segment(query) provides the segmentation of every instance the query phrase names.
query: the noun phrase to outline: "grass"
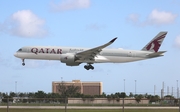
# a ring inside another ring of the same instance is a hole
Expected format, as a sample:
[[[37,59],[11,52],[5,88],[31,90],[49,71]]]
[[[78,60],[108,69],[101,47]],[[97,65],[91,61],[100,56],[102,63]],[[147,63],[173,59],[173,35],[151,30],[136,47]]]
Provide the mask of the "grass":
[[[9,109],[9,112],[65,112],[65,110],[63,109]],[[170,109],[125,109],[125,112],[177,112],[180,110]],[[101,109],[103,110],[99,109],[91,109],[93,110],[85,109],[68,109],[67,112],[122,112],[122,110],[116,109],[110,110],[112,109],[105,109],[107,110]],[[0,109],[0,112],[7,112],[7,109]]]

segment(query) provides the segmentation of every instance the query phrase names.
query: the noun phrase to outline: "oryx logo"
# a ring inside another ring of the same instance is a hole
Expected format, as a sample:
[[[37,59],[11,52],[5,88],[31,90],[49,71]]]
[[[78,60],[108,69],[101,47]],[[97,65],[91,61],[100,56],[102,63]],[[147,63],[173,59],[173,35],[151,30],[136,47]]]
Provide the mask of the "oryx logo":
[[[150,51],[158,52],[158,50],[160,47],[162,42],[165,37],[166,33],[158,37],[151,42],[150,41],[149,45],[145,48]]]

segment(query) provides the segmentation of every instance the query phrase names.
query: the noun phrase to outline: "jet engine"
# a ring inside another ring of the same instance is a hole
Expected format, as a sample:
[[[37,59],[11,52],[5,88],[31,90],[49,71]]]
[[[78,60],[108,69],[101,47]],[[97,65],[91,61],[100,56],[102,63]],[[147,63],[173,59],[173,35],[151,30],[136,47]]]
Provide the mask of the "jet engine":
[[[60,60],[62,63],[66,63],[67,66],[77,66],[81,63],[77,62],[74,61],[77,60],[74,54],[66,53],[68,54],[61,54],[60,56]]]

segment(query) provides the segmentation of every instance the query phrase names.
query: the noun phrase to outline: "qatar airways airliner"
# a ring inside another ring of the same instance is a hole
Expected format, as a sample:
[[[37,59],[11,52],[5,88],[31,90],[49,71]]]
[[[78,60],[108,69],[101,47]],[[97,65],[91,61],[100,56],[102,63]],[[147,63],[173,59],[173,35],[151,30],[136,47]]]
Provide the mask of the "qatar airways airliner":
[[[140,50],[132,50],[120,49],[116,49],[104,48],[112,44],[117,38],[117,37],[111,40],[107,43],[97,47],[91,48],[70,47],[54,46],[48,47],[50,46],[26,46],[19,49],[14,55],[16,57],[22,59],[22,65],[25,66],[25,59],[29,59],[46,60],[56,60],[60,61],[68,66],[77,66],[83,63],[88,63],[83,67],[87,70],[92,69],[93,71],[94,67],[93,68],[92,64],[97,63],[121,63],[130,62],[148,59],[164,56],[162,55],[167,51],[158,51],[167,33],[168,32],[159,32],[151,41]]]

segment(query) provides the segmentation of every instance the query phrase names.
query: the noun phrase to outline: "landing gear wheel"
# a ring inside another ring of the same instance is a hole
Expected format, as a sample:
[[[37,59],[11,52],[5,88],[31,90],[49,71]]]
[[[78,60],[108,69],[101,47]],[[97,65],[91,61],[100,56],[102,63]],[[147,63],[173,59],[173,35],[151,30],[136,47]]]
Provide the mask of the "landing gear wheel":
[[[89,70],[89,66],[87,65],[86,65],[83,67],[87,70]]]
[[[95,68],[91,65],[90,69],[94,70],[93,69]]]
[[[25,62],[23,61],[26,59],[22,59],[22,65],[25,66]]]
[[[25,63],[22,63],[23,66],[25,66]]]
[[[93,71],[94,67],[90,64],[88,64],[83,67],[87,70],[92,69]]]

